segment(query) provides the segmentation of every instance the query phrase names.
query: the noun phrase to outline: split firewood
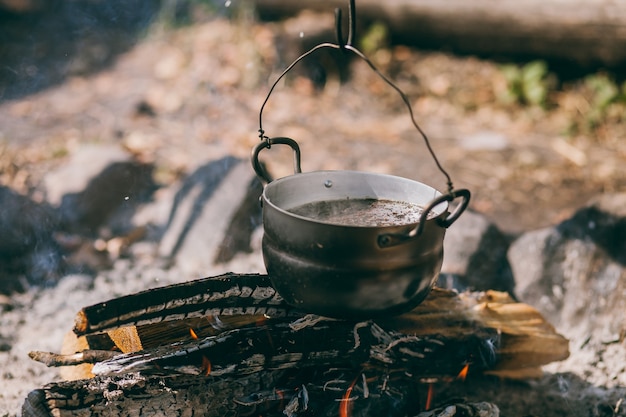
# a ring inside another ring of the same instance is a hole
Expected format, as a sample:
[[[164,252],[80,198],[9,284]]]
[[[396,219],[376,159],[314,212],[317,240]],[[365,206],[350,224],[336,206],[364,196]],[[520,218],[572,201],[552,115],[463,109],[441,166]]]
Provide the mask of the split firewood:
[[[302,318],[303,314],[286,305],[276,293],[266,275],[252,274],[227,274],[150,290],[86,307],[78,313],[74,332],[82,338],[83,348],[94,350],[111,350],[126,353],[177,343],[188,343],[198,347],[202,338],[216,336],[223,332],[265,323],[273,337],[282,337],[285,325]],[[484,363],[492,363],[484,371],[510,377],[537,375],[541,365],[568,357],[568,343],[535,309],[525,304],[515,302],[505,293],[495,292],[459,294],[435,288],[429,297],[413,311],[396,317],[378,320],[374,323],[387,331],[434,340],[464,340],[472,333],[479,335],[485,348],[482,354],[491,357]],[[334,333],[352,332],[349,322],[318,318]],[[64,350],[69,354],[75,353],[70,347]]]
[[[254,274],[227,274],[217,277],[211,277],[144,291],[83,308],[77,315],[74,330],[77,335],[86,335],[129,325],[145,326],[154,323],[161,323],[208,316],[259,315],[283,316],[293,309],[285,304],[275,291],[266,275]]]
[[[165,390],[185,390],[177,385],[181,379],[212,393],[227,380],[238,386],[252,375],[280,380],[280,385],[269,385],[271,389],[292,393],[289,399],[282,393],[283,413],[292,401],[292,415],[297,416],[313,393],[319,392],[315,398],[316,407],[327,408],[326,400],[337,406],[338,398],[326,399],[326,389],[338,380],[344,393],[361,391],[360,399],[371,398],[364,404],[349,398],[350,406],[372,411],[390,391],[407,399],[414,386],[435,381],[454,381],[457,377],[490,373],[506,377],[538,376],[541,365],[568,357],[568,342],[530,306],[513,301],[507,294],[497,292],[463,293],[434,289],[426,300],[411,312],[395,317],[358,322],[333,319],[302,313],[286,305],[271,286],[266,275],[225,275],[146,291],[84,308],[77,314],[73,347],[65,346],[63,354],[32,352],[30,356],[50,366],[81,365],[90,374],[77,375],[81,378],[96,375],[91,386],[107,381],[134,381],[115,391],[126,404],[139,385],[144,387],[154,383]],[[59,400],[59,390],[75,399],[87,394],[90,399],[79,407],[92,407],[99,401],[112,402],[109,391],[76,392],[51,384],[43,388],[47,408],[61,410],[68,402]],[[410,409],[414,415],[427,408],[408,400],[402,402],[403,416]],[[249,389],[250,398],[266,398],[278,395]],[[246,401],[239,400],[239,406],[245,406]],[[364,382],[355,388],[360,377]]]

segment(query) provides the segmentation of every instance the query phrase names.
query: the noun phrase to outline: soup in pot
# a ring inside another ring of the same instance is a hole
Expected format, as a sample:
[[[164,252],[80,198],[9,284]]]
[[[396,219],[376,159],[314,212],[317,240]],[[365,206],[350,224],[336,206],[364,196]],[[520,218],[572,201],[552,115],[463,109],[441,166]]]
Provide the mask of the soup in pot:
[[[312,202],[287,210],[294,214],[316,220],[337,225],[371,227],[397,226],[418,223],[424,208],[414,203],[381,199],[341,199],[343,200],[320,201]],[[436,213],[430,211],[428,218],[434,217]]]

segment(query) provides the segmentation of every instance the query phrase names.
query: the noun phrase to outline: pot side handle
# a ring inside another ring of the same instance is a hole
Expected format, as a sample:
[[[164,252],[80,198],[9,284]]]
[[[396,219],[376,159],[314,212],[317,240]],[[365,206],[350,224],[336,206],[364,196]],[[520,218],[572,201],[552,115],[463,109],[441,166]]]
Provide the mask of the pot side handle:
[[[277,144],[287,145],[292,148],[294,155],[294,173],[301,173],[301,154],[299,146],[295,140],[287,137],[275,137],[271,138],[268,138],[256,145],[253,149],[251,158],[253,167],[257,175],[265,184],[270,183],[273,179],[264,167],[259,160],[259,153],[265,149],[270,149],[272,145]]]
[[[431,201],[421,214],[418,225],[413,229],[407,233],[397,234],[383,234],[378,237],[378,243],[379,247],[384,248],[394,246],[402,243],[410,239],[419,237],[423,233],[424,226],[429,214],[435,207],[444,202],[451,202],[458,198],[462,199],[460,203],[450,215],[443,219],[437,221],[438,225],[444,228],[450,227],[468,207],[471,195],[469,189],[459,189],[440,196]]]

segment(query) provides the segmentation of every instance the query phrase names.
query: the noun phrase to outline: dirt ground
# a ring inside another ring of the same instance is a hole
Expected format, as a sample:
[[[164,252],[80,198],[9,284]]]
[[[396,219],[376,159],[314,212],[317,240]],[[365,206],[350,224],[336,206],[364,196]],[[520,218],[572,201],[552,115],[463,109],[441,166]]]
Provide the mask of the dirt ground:
[[[43,40],[27,49],[21,37],[0,50],[7,62],[0,83],[0,182],[41,201],[47,198],[41,184],[47,172],[62,163],[80,143],[116,143],[157,166],[157,181],[167,184],[204,162],[229,154],[246,158],[258,139],[259,111],[272,80],[301,52],[302,45],[313,40],[310,27],[328,27],[326,17],[304,16],[284,22],[258,23],[243,13],[229,19],[219,15],[202,18],[195,24],[176,28],[161,22],[137,30],[123,39],[92,36],[68,40],[72,46],[64,56],[62,44],[56,45],[56,54],[32,58],[24,68],[37,76],[11,78],[6,68],[21,69],[16,53],[41,54],[47,43]],[[554,224],[567,217],[594,196],[604,192],[626,191],[626,105],[618,97],[598,110],[597,93],[584,79],[552,81],[544,105],[530,105],[505,99],[509,85],[501,64],[471,56],[460,57],[437,51],[424,51],[384,43],[369,56],[408,95],[420,127],[426,132],[437,155],[457,187],[468,187],[473,193],[471,208],[488,216],[504,231],[514,234]],[[290,136],[301,144],[303,171],[323,169],[351,169],[387,173],[418,180],[444,191],[445,178],[436,168],[399,97],[361,61],[323,54],[298,68],[275,90],[263,113],[263,127],[268,136]],[[5,374],[13,372],[11,393],[1,397],[0,415],[16,413],[26,392],[50,380],[50,373],[2,369]],[[7,324],[13,326],[22,347],[28,345],[23,323],[34,320],[18,314],[19,309],[33,304],[33,295],[3,301]],[[291,173],[291,154],[285,149],[268,152],[265,159],[278,176]],[[62,329],[70,328],[72,317],[67,312],[103,298],[95,295],[93,300],[79,299],[59,307]],[[2,16],[4,26],[20,34],[17,24],[28,25],[33,21]],[[65,284],[72,288],[92,285],[76,279]],[[49,317],[53,310],[40,309],[34,312]],[[41,335],[33,334],[29,342],[41,341]],[[30,32],[31,40],[47,35]],[[58,324],[47,319],[46,326]],[[46,30],[56,31],[51,23]]]

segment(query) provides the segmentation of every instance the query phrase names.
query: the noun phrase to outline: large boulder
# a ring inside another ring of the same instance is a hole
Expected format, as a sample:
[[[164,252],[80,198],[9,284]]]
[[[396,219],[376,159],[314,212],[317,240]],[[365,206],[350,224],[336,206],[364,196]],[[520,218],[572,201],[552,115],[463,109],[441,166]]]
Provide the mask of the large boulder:
[[[509,257],[516,281],[516,294],[524,301],[534,305],[554,324],[562,331],[572,334],[578,333],[598,337],[605,341],[616,340],[624,337],[626,328],[626,193],[601,196],[575,213],[573,217],[554,227],[523,234],[509,249]]]

